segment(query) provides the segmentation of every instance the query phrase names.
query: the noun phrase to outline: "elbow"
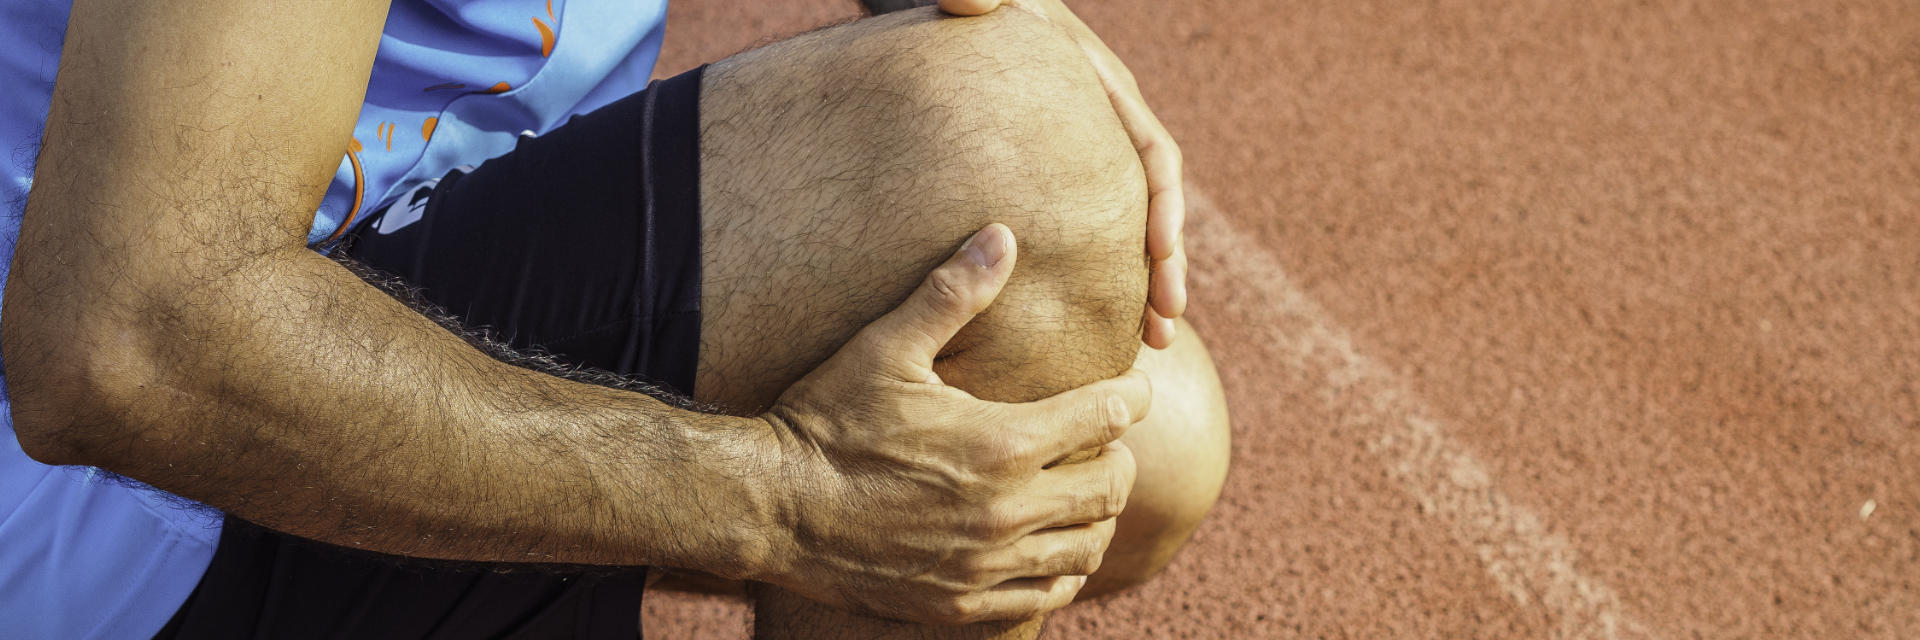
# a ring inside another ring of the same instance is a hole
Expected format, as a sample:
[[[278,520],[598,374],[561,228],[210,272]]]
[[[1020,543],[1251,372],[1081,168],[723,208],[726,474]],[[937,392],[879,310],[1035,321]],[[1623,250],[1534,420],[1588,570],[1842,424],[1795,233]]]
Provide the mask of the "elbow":
[[[91,464],[81,453],[86,449],[78,439],[74,425],[77,405],[85,404],[68,384],[63,384],[58,375],[44,375],[43,367],[31,359],[12,356],[18,350],[0,347],[0,353],[6,353],[8,406],[15,437],[25,454],[36,461],[50,465]],[[35,371],[35,374],[23,375],[15,372]]]
[[[22,404],[13,401],[9,408],[12,413],[16,439],[23,452],[31,459],[47,465],[77,465],[92,464],[80,455],[81,448],[74,442],[64,436],[64,429],[52,423],[58,420],[57,414],[39,414],[54,420],[44,421],[29,414],[23,415]]]
[[[9,287],[6,293],[4,322],[0,322],[0,360],[3,364],[9,412],[16,438],[24,452],[34,460],[51,465],[88,465],[112,468],[116,461],[103,453],[118,449],[107,444],[131,440],[133,425],[126,407],[133,406],[132,396],[144,385],[132,380],[131,372],[152,369],[142,364],[153,360],[128,356],[133,350],[115,347],[114,337],[123,340],[134,332],[96,322],[72,322],[73,314],[55,313]]]

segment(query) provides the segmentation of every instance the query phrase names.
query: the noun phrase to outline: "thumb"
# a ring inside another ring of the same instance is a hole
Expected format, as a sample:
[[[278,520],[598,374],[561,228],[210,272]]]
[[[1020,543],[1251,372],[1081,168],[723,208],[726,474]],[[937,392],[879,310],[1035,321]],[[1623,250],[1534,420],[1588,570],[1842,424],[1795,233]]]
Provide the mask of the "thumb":
[[[934,358],[950,339],[974,317],[986,309],[1002,290],[1015,262],[1016,246],[1010,228],[994,222],[975,234],[948,260],[933,270],[901,305],[864,328],[855,339],[874,359],[893,369],[890,373],[911,381],[927,381],[933,378],[931,369]]]
[[[1002,0],[939,0],[938,6],[942,12],[958,16],[975,16],[985,14],[992,11],[1002,4]]]

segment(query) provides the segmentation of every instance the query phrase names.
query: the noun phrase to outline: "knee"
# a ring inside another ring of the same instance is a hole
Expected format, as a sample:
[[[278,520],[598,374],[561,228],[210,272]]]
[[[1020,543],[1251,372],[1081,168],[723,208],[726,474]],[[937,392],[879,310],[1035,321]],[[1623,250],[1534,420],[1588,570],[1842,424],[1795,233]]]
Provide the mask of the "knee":
[[[1019,239],[1020,260],[1001,302],[953,341],[943,376],[965,389],[991,388],[996,400],[1027,400],[1125,371],[1138,353],[1138,319],[1145,299],[1147,271],[1143,252],[1147,190],[1139,158],[1084,54],[1056,27],[1021,9],[1001,10],[987,16],[964,19],[914,16],[872,46],[898,64],[879,64],[861,73],[864,81],[895,88],[892,121],[911,132],[888,156],[917,159],[920,213],[946,221],[956,239],[989,222],[1008,223]]]
[[[820,286],[841,291],[845,319],[860,321],[897,303],[921,276],[981,226],[998,221],[1014,229],[1020,252],[1012,279],[997,303],[952,342],[937,371],[952,384],[994,400],[1030,400],[1116,374],[1129,367],[1138,349],[1138,320],[1146,292],[1145,228],[1146,186],[1139,160],[1087,59],[1062,31],[1025,10],[1008,8],[977,18],[942,17],[929,10],[907,11],[822,30],[713,64],[706,73],[701,104],[702,211],[723,212],[705,227],[708,238],[754,237],[748,244],[791,248],[791,255],[763,259],[767,262],[805,262],[808,274],[839,274]],[[714,224],[726,220],[756,220],[752,229]]]
[[[842,208],[906,214],[969,232],[998,215],[1031,220],[1032,231],[1055,235],[1100,231],[1115,235],[1142,235],[1147,191],[1139,158],[1084,53],[1058,28],[1025,9],[1008,7],[980,17],[946,17],[929,8],[887,15],[813,33],[718,63],[707,74],[716,92],[744,84],[754,87],[754,100],[702,100],[703,130],[753,122],[785,130],[729,138],[763,141],[794,140],[791,149],[807,151],[811,166],[804,171],[762,174],[766,181],[807,180],[808,191],[833,193]],[[769,148],[703,149],[705,154],[768,153]],[[761,112],[748,119],[729,112],[745,108]]]
[[[1116,241],[1143,234],[1147,190],[1139,158],[1084,53],[1060,29],[1024,9],[1009,7],[981,17],[953,18],[922,12],[865,44],[864,53],[884,61],[860,71],[857,83],[888,88],[883,99],[895,101],[884,116],[903,133],[886,157],[915,159],[939,196],[961,204],[948,212],[960,216],[981,208],[1022,219],[1032,218],[1034,231],[1056,236],[1102,233]]]

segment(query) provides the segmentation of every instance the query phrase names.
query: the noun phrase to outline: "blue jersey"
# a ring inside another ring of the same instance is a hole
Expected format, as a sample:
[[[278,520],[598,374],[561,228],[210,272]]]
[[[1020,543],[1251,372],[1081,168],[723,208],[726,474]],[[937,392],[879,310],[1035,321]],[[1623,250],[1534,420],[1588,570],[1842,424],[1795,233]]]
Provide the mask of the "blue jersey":
[[[334,180],[315,215],[308,242],[321,251],[374,212],[454,167],[475,164],[511,150],[519,134],[549,131],[571,117],[645,88],[661,42],[666,0],[395,0],[391,7],[360,115]],[[4,396],[0,394],[0,638],[145,638],[157,631],[192,591],[211,559],[220,531],[220,514],[177,497],[110,478],[92,467],[50,467],[29,459],[19,447]],[[0,157],[0,275],[1,288],[15,247],[58,66],[71,0],[6,0],[0,6]],[[0,391],[4,391],[4,365],[0,363]]]

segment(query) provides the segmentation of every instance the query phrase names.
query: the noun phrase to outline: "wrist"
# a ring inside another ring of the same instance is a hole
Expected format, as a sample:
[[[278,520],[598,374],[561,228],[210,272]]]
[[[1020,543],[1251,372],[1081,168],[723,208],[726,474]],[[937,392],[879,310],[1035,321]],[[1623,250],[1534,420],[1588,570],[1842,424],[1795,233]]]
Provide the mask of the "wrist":
[[[763,551],[742,578],[777,585],[786,583],[785,577],[792,574],[796,559],[801,555],[797,516],[803,491],[815,485],[805,479],[799,464],[802,460],[792,445],[794,429],[788,418],[773,410],[753,418],[758,436],[753,454],[763,472],[759,474],[756,495],[760,496],[763,518],[757,522],[759,548]]]
[[[717,575],[740,580],[768,581],[783,574],[792,556],[793,532],[790,523],[792,484],[789,480],[786,449],[777,429],[778,425],[761,418],[740,418],[728,416],[726,431],[731,435],[727,450],[732,474],[738,483],[741,507],[733,518],[739,526],[716,535],[716,539],[732,540],[730,570]]]
[[[673,486],[653,486],[637,483],[629,504],[638,505],[637,512],[664,515],[666,531],[649,539],[676,543],[646,563],[696,570],[733,580],[760,580],[779,573],[791,544],[791,530],[783,525],[789,490],[782,478],[782,446],[766,420],[686,411],[673,420],[682,425],[675,440],[677,470],[652,475]]]

